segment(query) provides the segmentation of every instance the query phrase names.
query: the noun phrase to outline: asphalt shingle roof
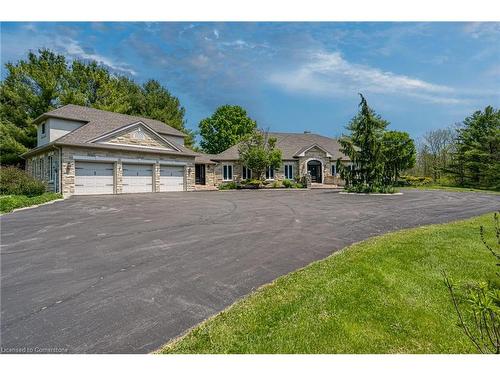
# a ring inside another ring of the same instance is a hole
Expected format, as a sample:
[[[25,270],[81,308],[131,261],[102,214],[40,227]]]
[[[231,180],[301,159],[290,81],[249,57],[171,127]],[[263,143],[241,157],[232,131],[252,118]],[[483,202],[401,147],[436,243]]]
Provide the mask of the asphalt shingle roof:
[[[187,136],[184,133],[160,121],[137,116],[133,116],[81,106],[69,104],[46,113],[37,118],[34,122],[38,122],[49,117],[52,117],[86,122],[86,124],[72,132],[64,136],[64,142],[75,143],[84,143],[121,127],[127,125],[140,121],[146,124],[158,133],[179,136]]]
[[[77,105],[69,104],[43,114],[35,120],[35,124],[50,117],[84,122],[82,126],[50,143],[50,144],[81,145],[89,144],[94,139],[133,123],[142,122],[161,135],[172,135],[185,137],[186,134],[160,121],[137,116],[133,116],[95,109]],[[184,154],[194,155],[193,151],[188,149],[182,145],[169,140]],[[44,145],[31,150],[28,154],[38,150],[46,148],[49,145]],[[168,153],[178,153],[176,150]]]
[[[329,152],[334,160],[341,158],[344,160],[348,160],[347,156],[340,152],[340,144],[336,139],[312,133],[269,133],[269,136],[277,138],[276,147],[282,151],[282,156],[283,160],[293,160],[302,151],[312,146],[317,145]],[[214,160],[235,160],[239,159],[238,145],[234,145],[220,154],[210,157]]]

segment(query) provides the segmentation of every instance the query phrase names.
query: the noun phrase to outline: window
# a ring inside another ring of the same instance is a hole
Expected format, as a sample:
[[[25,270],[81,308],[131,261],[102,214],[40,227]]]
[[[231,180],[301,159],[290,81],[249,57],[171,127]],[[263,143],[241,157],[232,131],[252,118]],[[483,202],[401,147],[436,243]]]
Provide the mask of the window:
[[[54,179],[54,171],[53,162],[53,158],[52,156],[48,156],[48,165],[49,171],[48,169],[49,175],[49,181],[53,181]]]
[[[331,172],[332,176],[336,176],[337,173],[336,168],[336,164],[332,164],[331,167]]]
[[[44,135],[46,134],[46,124],[45,122],[41,124],[41,134]]]
[[[274,169],[271,168],[273,167],[267,167],[266,170],[266,178],[267,180],[271,180],[274,179]]]
[[[223,180],[225,181],[229,181],[233,179],[233,166],[231,165],[223,165]]]
[[[285,164],[285,179],[289,179],[289,180],[293,179],[293,165],[289,164]]]
[[[39,163],[39,175],[41,180],[45,179],[44,172],[44,159],[42,158],[40,158]]]
[[[242,168],[242,179],[246,180],[247,179],[251,179],[252,177],[252,171],[246,167],[244,165]]]

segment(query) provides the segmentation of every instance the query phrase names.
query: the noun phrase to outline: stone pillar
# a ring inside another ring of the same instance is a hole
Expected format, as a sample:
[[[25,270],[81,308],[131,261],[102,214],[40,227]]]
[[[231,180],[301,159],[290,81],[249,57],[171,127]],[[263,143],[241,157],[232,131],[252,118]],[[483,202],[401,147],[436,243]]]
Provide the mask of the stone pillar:
[[[123,169],[121,159],[118,160],[118,161],[114,163],[115,177],[115,194],[121,194],[123,191]]]

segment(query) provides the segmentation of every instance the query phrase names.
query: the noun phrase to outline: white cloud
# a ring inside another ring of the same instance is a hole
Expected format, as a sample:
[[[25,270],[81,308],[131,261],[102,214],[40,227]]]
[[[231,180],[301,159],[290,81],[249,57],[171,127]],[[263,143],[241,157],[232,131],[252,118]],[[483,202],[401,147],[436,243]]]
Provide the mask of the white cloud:
[[[454,90],[449,87],[428,82],[415,78],[386,71],[366,65],[349,63],[339,52],[329,53],[320,51],[312,53],[306,62],[294,69],[276,72],[270,75],[270,82],[292,92],[305,92],[316,95],[327,96],[336,96],[360,92],[383,94],[391,94],[414,97],[420,99],[437,103],[456,104],[463,102],[463,99],[454,97]]]
[[[66,54],[73,58],[89,60],[93,60],[110,68],[113,70],[122,72],[127,73],[132,75],[136,75],[136,72],[127,65],[127,64],[116,62],[109,58],[95,53],[90,53],[85,51],[79,43],[78,41],[67,38],[57,40],[57,45],[64,50]]]
[[[491,36],[496,37],[500,36],[500,22],[473,22],[467,23],[464,27],[464,32],[472,37],[476,39],[484,37],[489,37]]]
[[[216,39],[219,39],[219,33],[217,29],[215,29],[214,28],[213,33]]]

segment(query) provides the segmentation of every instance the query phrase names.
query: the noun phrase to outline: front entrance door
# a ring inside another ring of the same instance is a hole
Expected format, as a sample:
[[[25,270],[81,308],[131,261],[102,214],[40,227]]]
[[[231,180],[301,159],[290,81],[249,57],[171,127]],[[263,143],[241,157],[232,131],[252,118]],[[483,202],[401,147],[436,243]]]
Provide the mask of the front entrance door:
[[[201,185],[205,185],[206,181],[205,172],[205,165],[203,164],[195,164],[195,184]]]
[[[320,162],[316,160],[312,160],[307,163],[307,167],[308,171],[311,176],[311,182],[316,183],[322,183],[322,167],[321,162]]]

